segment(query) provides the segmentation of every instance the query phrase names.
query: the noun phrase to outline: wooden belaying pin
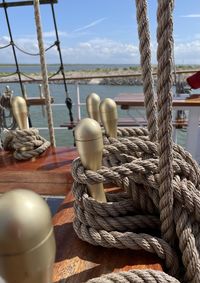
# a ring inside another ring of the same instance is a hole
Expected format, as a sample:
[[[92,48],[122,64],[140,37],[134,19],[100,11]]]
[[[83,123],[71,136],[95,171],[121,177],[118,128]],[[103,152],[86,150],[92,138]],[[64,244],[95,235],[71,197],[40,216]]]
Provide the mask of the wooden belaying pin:
[[[77,147],[83,166],[88,169],[95,171],[101,167],[102,159],[103,145],[103,141],[101,128],[97,121],[90,118],[86,118],[81,120],[78,124],[75,129],[75,138]],[[96,201],[101,202],[106,202],[106,198],[103,185],[102,183],[98,183],[93,185],[88,185],[88,189],[89,193]]]
[[[86,106],[89,118],[91,118],[97,121],[98,122],[100,122],[99,106],[100,102],[100,97],[95,93],[91,93],[91,94],[87,96],[86,101]]]
[[[105,98],[100,104],[100,113],[101,121],[105,129],[106,134],[110,137],[117,138],[117,121],[118,117],[117,110],[117,106],[114,100],[113,100],[109,98]]]
[[[27,129],[29,129],[28,120],[28,111],[25,99],[19,96],[15,96],[14,98],[13,96],[11,100],[12,112],[17,122],[18,126],[20,130]]]
[[[56,250],[54,234],[50,210],[46,202],[37,194],[29,190],[17,189],[4,194],[0,199],[0,277],[4,279],[6,283],[52,283],[52,273]]]

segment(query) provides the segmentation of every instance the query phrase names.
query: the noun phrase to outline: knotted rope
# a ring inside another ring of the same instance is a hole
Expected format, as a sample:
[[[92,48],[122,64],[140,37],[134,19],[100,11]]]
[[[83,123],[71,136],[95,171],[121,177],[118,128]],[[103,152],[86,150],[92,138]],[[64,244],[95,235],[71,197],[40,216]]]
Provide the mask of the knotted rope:
[[[168,0],[158,1],[158,11],[157,15],[158,23],[157,35],[158,45],[158,143],[152,141],[147,132],[140,130],[125,130],[119,134],[119,139],[104,138],[103,166],[96,173],[83,167],[79,158],[74,161],[72,172],[74,179],[73,191],[75,198],[74,207],[75,211],[74,228],[79,238],[92,244],[110,248],[115,247],[121,249],[143,250],[155,254],[165,262],[166,271],[180,280],[170,277],[164,273],[153,271],[131,271],[127,273],[112,274],[88,281],[105,283],[112,282],[156,282],[163,283],[169,282],[200,283],[200,171],[198,166],[189,153],[179,146],[172,143],[171,135],[172,131],[172,95],[171,91],[172,81],[171,73],[172,65],[172,18],[173,0]],[[99,203],[88,195],[87,185],[96,183],[111,183],[122,189],[113,193],[106,193],[107,203]]]
[[[0,97],[0,131],[1,133],[1,129],[6,128],[12,129],[16,128],[16,122],[14,118],[13,119],[12,123],[8,126],[6,123],[5,110],[8,109],[10,110],[10,115],[8,116],[14,116],[12,115],[11,114],[12,111],[11,106],[11,102],[10,104],[12,97],[12,91],[8,96],[8,93],[3,93]]]
[[[50,146],[50,143],[45,139],[39,135],[39,131],[37,129],[31,128],[32,129],[25,130],[21,130],[9,131],[5,130],[3,133],[3,146],[5,150],[9,150],[14,151],[13,155],[15,159],[20,160],[24,160],[39,156],[41,154]]]
[[[51,145],[55,147],[56,144],[55,139],[53,123],[53,118],[51,106],[51,100],[49,87],[48,80],[48,75],[46,63],[45,58],[45,51],[42,34],[42,29],[40,16],[39,1],[40,0],[34,0],[34,5],[35,19],[37,31],[37,35],[39,48],[40,52],[40,59],[42,76],[43,82],[43,86],[46,103],[47,116],[48,120],[48,126],[49,130],[50,138]]]

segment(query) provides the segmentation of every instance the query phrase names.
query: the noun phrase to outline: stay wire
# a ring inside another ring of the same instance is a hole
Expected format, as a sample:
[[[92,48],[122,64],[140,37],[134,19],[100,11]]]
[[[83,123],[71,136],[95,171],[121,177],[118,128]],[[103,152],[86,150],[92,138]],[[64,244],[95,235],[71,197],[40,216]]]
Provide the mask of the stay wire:
[[[37,56],[41,55],[38,53],[34,53],[28,52],[23,49],[17,45],[16,44],[15,42],[14,45],[20,52],[21,52],[27,55],[32,56]],[[45,49],[45,52],[49,50],[55,46],[56,46],[56,42],[55,41],[52,45]]]
[[[3,46],[0,46],[0,49],[4,49],[9,47],[10,45],[11,47],[11,43],[8,44]]]
[[[65,102],[69,112],[69,115],[72,126],[74,121],[73,117],[72,108],[72,101],[70,97],[69,96],[67,86],[64,70],[63,60],[62,59],[62,55],[61,51],[59,38],[58,34],[58,30],[56,20],[54,8],[54,5],[51,1],[51,7],[53,19],[54,25],[56,36],[56,44],[59,55],[60,61],[60,71],[62,75],[64,84],[65,91],[66,95],[66,99]]]
[[[12,35],[11,28],[8,15],[7,8],[7,3],[3,0],[3,2],[4,6],[3,6],[5,14],[8,30],[10,38],[10,44],[12,47],[12,49],[13,53],[16,66],[16,72],[18,76],[21,90],[22,96],[25,97],[23,86],[20,73],[18,61],[15,48],[13,39]]]
[[[0,78],[4,78],[12,76],[18,73],[16,72],[11,73],[2,75],[0,75]]]

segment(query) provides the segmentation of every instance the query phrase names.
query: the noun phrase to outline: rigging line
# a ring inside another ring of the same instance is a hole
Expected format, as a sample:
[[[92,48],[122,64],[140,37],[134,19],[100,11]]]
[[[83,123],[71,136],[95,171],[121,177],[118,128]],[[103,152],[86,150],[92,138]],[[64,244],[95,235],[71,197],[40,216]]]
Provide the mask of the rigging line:
[[[16,72],[13,73],[9,74],[11,73],[4,75],[0,75],[0,78],[4,78],[12,76],[18,73]]]
[[[8,47],[11,46],[11,43],[8,44],[4,46],[1,46],[0,49],[3,49]]]
[[[17,58],[16,52],[13,39],[10,25],[7,9],[7,3],[3,0],[3,2],[4,6],[3,6],[5,14],[8,30],[10,38],[10,43],[12,47],[14,58],[17,70],[17,72],[19,80],[21,90],[23,98],[24,97],[25,97],[23,86],[20,74],[18,61]]]
[[[20,74],[29,79],[34,81],[38,79],[35,79],[35,78],[28,75],[22,72],[20,72]]]
[[[67,87],[66,81],[65,77],[64,68],[62,57],[61,51],[59,38],[58,34],[58,30],[56,20],[54,8],[54,5],[52,1],[51,4],[51,8],[53,17],[53,21],[56,35],[56,40],[55,44],[57,47],[59,55],[60,61],[60,66],[61,64],[60,70],[62,74],[64,83],[65,93],[66,91],[66,95],[67,99],[69,97]]]
[[[57,71],[47,78],[50,79],[52,78],[61,72],[61,68],[59,68],[58,71]]]
[[[24,50],[20,47],[17,45],[15,44],[17,43],[13,43],[16,48],[23,53],[27,55],[33,56],[37,56],[41,55],[38,53],[34,53],[28,52]],[[49,50],[53,47],[56,46],[56,42],[54,42],[54,43],[45,49],[45,52]]]
[[[58,50],[60,61],[60,71],[63,77],[64,86],[66,95],[66,99],[65,102],[68,109],[71,123],[73,126],[73,120],[72,105],[72,101],[70,97],[69,96],[67,86],[64,70],[64,67],[62,57],[61,51],[59,38],[58,34],[58,30],[56,20],[54,8],[54,5],[52,1],[51,3],[51,7],[53,19],[54,25],[56,36],[56,45]]]

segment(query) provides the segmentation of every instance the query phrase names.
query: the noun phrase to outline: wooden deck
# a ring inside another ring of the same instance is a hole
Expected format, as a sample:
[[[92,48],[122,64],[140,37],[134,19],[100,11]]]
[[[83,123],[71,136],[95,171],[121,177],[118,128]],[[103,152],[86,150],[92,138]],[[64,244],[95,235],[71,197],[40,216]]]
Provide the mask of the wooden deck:
[[[112,248],[113,249],[105,249],[107,248],[93,246],[80,240],[75,233],[72,226],[72,222],[74,217],[73,208],[73,198],[70,191],[69,191],[64,202],[61,206],[60,209],[53,219],[56,241],[57,250],[56,261],[54,265],[53,280],[54,283],[81,283],[98,276],[113,272],[124,271],[128,271],[132,269],[147,269],[162,270],[162,262],[155,255],[142,251],[121,250]]]
[[[16,161],[10,152],[0,151],[0,193],[8,191],[15,188],[31,189],[37,193],[44,195],[66,195],[66,193],[70,188],[73,181],[71,174],[71,164],[74,158],[78,156],[75,148],[69,148],[61,147],[56,149],[50,148],[38,158],[33,159],[28,161]]]
[[[71,193],[72,178],[71,173],[71,165],[72,161],[77,155],[76,148],[49,148],[43,155],[36,159],[29,161],[15,161],[10,153],[2,151],[0,153],[0,192],[2,193],[12,189],[21,188],[33,190],[39,194],[56,195],[66,195],[65,199],[53,219],[56,241],[57,250],[56,259],[54,266],[53,279],[53,283],[79,283],[84,282],[89,279],[104,274],[117,271],[127,271],[131,269],[147,269],[162,270],[161,261],[154,255],[141,251],[137,251],[112,249],[108,249],[100,247],[96,247],[79,240],[73,229],[72,222],[74,217],[73,206],[73,197]]]

